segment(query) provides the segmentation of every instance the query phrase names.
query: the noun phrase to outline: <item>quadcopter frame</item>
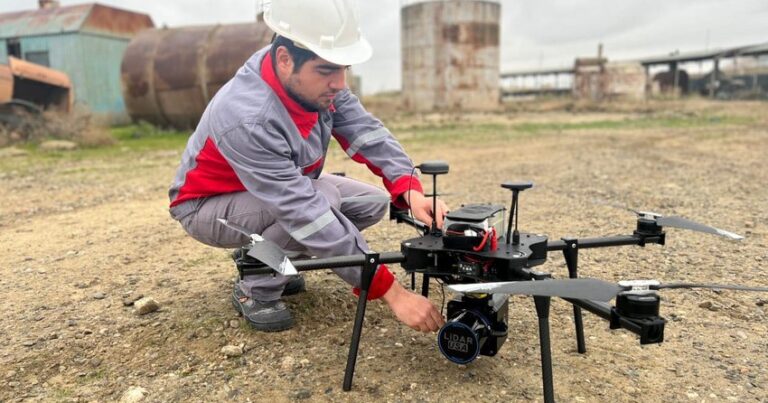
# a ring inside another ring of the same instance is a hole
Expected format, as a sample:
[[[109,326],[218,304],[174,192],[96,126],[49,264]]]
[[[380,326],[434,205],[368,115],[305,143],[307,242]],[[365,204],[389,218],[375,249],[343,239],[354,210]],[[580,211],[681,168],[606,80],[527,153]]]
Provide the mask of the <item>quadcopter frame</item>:
[[[436,235],[429,233],[423,236],[402,242],[401,252],[375,253],[348,256],[302,260],[292,262],[298,272],[356,266],[362,267],[360,290],[344,377],[343,390],[347,391],[351,389],[367,303],[367,296],[378,264],[401,264],[413,275],[420,272],[423,276],[422,295],[427,296],[430,278],[447,274],[437,267],[423,265],[428,261],[439,261],[441,255],[468,252],[443,248],[441,243],[435,241]],[[535,239],[537,244],[545,246],[536,254],[522,242],[517,245],[507,243],[500,245],[500,250],[492,254],[499,260],[507,262],[514,273],[512,277],[518,280],[539,280],[550,278],[551,274],[532,270],[528,267],[542,264],[546,259],[546,252],[562,251],[567,265],[570,278],[578,278],[578,257],[580,249],[655,244],[664,245],[665,234],[660,227],[651,225],[640,217],[638,221],[638,229],[631,235],[576,239],[568,238],[549,242],[541,235],[521,233],[520,239]],[[609,304],[593,300],[565,298],[573,307],[578,353],[586,353],[582,316],[582,308],[610,322],[610,329],[623,328],[639,335],[641,344],[662,343],[665,323],[664,318],[632,318],[624,316]],[[549,316],[551,297],[533,296],[538,319],[544,401],[553,402],[554,398],[549,323]],[[235,257],[238,270],[241,276],[259,274],[272,274],[273,270],[239,250]],[[424,229],[406,214],[392,209],[392,219]]]
[[[732,239],[742,239],[739,235],[677,217],[664,217],[655,213],[638,212],[636,228],[631,235],[584,238],[567,237],[551,241],[544,235],[519,232],[517,226],[519,215],[519,193],[534,186],[531,182],[508,182],[501,185],[513,193],[506,235],[496,238],[495,225],[492,248],[467,247],[463,239],[449,239],[436,226],[434,216],[429,227],[390,204],[390,219],[420,229],[422,236],[401,242],[401,252],[376,253],[292,261],[265,240],[251,235],[252,243],[236,251],[234,257],[240,276],[273,273],[294,274],[298,272],[358,266],[362,268],[360,289],[343,384],[344,392],[351,389],[370,287],[379,264],[400,264],[411,277],[411,289],[415,290],[417,272],[422,274],[421,295],[428,297],[431,277],[457,283],[520,282],[529,286],[555,283],[550,273],[537,271],[532,268],[545,263],[549,252],[562,251],[570,279],[567,287],[586,279],[578,279],[578,259],[580,249],[587,249],[627,246],[664,245],[666,240],[665,226],[682,228],[715,234]],[[666,320],[658,315],[660,300],[654,291],[662,286],[658,282],[636,281],[609,286],[610,298],[599,300],[595,293],[521,293],[533,296],[538,320],[544,402],[554,402],[549,316],[552,296],[558,296],[573,305],[574,321],[578,353],[586,353],[582,315],[582,309],[610,322],[610,329],[625,329],[638,335],[641,344],[663,343]],[[448,163],[433,161],[416,166],[425,174],[433,176],[433,215],[436,210],[437,176],[448,173]],[[463,207],[462,218],[470,221],[484,214],[503,212],[503,206],[469,205]],[[700,284],[662,285],[666,288],[716,287]],[[724,288],[768,292],[768,288],[733,286]],[[615,307],[604,301],[609,301],[616,296]],[[223,222],[248,235],[247,231]],[[468,263],[460,259],[468,256],[472,258]],[[480,266],[471,262],[484,262]],[[458,291],[470,293],[479,291]]]

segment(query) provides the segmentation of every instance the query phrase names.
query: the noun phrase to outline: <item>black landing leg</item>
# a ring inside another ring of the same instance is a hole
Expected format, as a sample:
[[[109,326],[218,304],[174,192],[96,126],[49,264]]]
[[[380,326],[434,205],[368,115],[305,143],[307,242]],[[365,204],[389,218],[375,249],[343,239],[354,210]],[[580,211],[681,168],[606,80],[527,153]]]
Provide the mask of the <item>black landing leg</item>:
[[[361,284],[353,330],[343,384],[343,391],[350,391],[355,368],[360,339],[366,310],[368,293],[377,268],[379,264],[379,254],[375,253],[366,253],[365,258],[365,263],[362,270],[361,279]]]
[[[544,401],[547,403],[554,403],[553,379],[552,370],[549,324],[550,297],[534,296],[539,326],[540,348]]]

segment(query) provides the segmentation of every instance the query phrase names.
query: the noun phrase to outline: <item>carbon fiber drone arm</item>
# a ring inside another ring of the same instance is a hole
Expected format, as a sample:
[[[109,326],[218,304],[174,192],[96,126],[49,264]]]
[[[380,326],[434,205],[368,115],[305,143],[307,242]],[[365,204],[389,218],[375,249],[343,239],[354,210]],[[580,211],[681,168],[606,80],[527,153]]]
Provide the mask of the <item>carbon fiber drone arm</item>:
[[[646,235],[638,234],[588,238],[580,239],[576,239],[579,249],[600,248],[606,247],[629,246],[637,245],[638,246],[644,246],[647,244],[655,244],[664,245],[665,241],[665,232],[657,235]],[[547,251],[552,251],[565,250],[568,244],[565,240],[560,240],[547,242]]]
[[[362,254],[358,255],[354,255],[324,258],[317,258],[291,261],[293,265],[298,272],[338,268],[342,267],[363,266],[365,263],[365,255]],[[275,273],[273,269],[260,264],[254,265],[244,265],[241,269],[242,275],[270,274]],[[380,254],[379,263],[386,264],[402,263],[405,259],[402,253],[398,252],[388,252]]]

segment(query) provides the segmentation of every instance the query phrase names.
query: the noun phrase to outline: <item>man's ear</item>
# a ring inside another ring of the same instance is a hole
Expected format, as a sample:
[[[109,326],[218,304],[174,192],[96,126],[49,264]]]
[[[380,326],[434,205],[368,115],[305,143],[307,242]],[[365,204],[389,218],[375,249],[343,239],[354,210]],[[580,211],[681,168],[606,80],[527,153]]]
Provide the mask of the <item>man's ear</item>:
[[[275,61],[276,70],[280,76],[285,77],[289,76],[293,71],[294,64],[291,56],[287,49],[283,45],[277,48],[275,55],[276,60]]]

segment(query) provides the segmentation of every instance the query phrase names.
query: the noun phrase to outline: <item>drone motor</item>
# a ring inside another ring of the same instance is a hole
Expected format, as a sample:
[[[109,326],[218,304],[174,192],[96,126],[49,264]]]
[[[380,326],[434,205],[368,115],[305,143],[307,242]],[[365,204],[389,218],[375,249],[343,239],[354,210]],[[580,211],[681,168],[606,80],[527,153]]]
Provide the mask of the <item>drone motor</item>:
[[[615,307],[611,308],[610,317],[610,325],[611,329],[621,328],[620,319],[624,318],[633,322],[640,326],[640,344],[662,343],[664,336],[664,328],[666,320],[658,315],[661,300],[659,294],[651,287],[658,287],[660,283],[654,280],[619,281],[620,286],[632,288],[617,294]]]

